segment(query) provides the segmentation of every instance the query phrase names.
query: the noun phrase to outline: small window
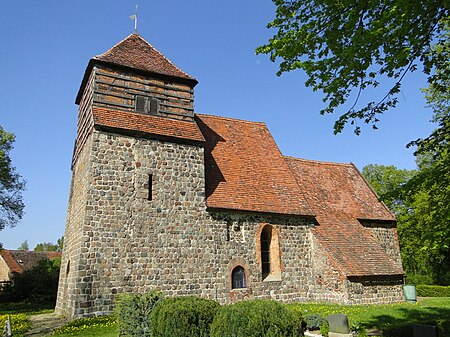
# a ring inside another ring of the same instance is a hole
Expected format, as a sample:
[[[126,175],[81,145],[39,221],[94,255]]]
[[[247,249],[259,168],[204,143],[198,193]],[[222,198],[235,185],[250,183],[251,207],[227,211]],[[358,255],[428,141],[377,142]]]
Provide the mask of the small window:
[[[145,113],[146,111],[146,97],[138,95],[136,95],[135,98],[135,110],[136,112]]]
[[[246,280],[245,271],[243,267],[242,266],[238,266],[234,268],[232,272],[232,289],[246,288]]]
[[[153,182],[152,174],[149,174],[148,179],[148,198],[146,198],[150,201],[151,201],[153,196],[152,195],[152,189],[153,185],[152,180]]]
[[[135,111],[140,113],[155,114],[159,111],[159,102],[157,98],[153,97],[148,97],[139,95],[135,95]]]
[[[271,237],[272,235],[270,226],[265,226],[261,233],[261,262],[262,272],[263,276],[270,274],[271,270],[271,259],[270,255]]]

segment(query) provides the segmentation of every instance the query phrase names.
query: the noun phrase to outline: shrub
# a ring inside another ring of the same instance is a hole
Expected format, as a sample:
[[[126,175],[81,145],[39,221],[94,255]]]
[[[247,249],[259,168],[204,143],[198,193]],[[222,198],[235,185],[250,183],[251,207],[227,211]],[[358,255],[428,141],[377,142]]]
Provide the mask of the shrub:
[[[450,286],[442,286],[422,285],[418,285],[416,286],[417,296],[424,297],[450,297]]]
[[[215,317],[211,327],[211,337],[253,336],[264,337],[276,337],[287,336],[292,337],[303,336],[303,330],[302,317],[300,313],[294,311],[288,310],[286,306],[275,301],[269,300],[254,300],[250,301],[245,301],[221,307]]]
[[[117,296],[116,300],[115,313],[117,321],[119,336],[140,337],[150,336],[151,319],[150,315],[154,307],[158,301],[162,300],[163,296],[159,291],[152,291],[146,294],[136,294],[124,293]]]
[[[309,315],[305,315],[306,328],[309,330],[319,330],[321,326],[327,323],[327,321],[322,315],[318,314],[313,314]]]
[[[219,307],[218,303],[214,301],[196,297],[188,297],[167,298],[162,301],[156,306],[151,315],[151,336],[166,337],[171,337],[175,336],[180,337],[203,337],[210,336],[210,327],[216,312]]]

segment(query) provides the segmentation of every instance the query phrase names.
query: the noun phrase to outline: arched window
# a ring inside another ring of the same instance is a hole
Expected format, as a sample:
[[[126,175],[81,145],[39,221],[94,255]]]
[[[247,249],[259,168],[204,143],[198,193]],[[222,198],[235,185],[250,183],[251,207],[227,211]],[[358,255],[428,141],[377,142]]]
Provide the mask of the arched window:
[[[281,281],[281,259],[280,240],[279,231],[275,225],[265,224],[260,227],[260,231],[257,232],[256,242],[257,244],[257,259],[259,260],[260,264],[262,279],[266,281]]]
[[[241,266],[236,266],[232,271],[232,289],[242,288],[246,288],[246,277],[244,268]]]
[[[270,251],[272,236],[272,230],[271,226],[265,226],[261,232],[260,245],[261,243],[261,265],[263,277],[271,273],[271,260]]]

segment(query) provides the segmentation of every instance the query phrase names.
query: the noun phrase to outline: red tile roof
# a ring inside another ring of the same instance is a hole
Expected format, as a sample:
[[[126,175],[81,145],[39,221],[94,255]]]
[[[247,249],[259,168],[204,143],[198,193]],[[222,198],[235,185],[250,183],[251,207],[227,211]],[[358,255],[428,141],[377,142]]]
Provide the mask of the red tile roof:
[[[61,252],[39,252],[33,251],[11,250],[0,250],[0,255],[13,273],[21,273],[24,271],[31,269],[37,265],[39,261],[46,259],[53,259],[61,256]]]
[[[381,202],[353,164],[329,163],[286,157],[287,162],[295,176],[315,214],[318,224],[313,230],[313,234],[328,253],[329,258],[334,261],[336,266],[345,276],[392,275],[403,275],[403,269],[398,262],[387,255],[371,232],[362,226],[358,219],[364,219],[388,221],[394,222],[395,218]]]
[[[270,133],[264,123],[252,122],[206,115],[197,115],[196,119],[206,141],[205,148],[205,165],[207,206],[211,208],[228,209],[283,214],[312,216],[313,214],[302,194],[291,172]]]
[[[198,81],[177,67],[161,53],[142,37],[135,33],[130,35],[115,45],[103,54],[95,56],[91,59],[86,69],[76,98],[74,103],[79,104],[93,67],[99,63],[103,63],[114,66],[125,67],[139,71],[156,74],[173,78],[189,85],[194,88]]]
[[[178,68],[161,53],[157,50],[148,42],[138,34],[132,34],[115,45],[103,54],[94,57],[93,59],[98,60],[112,64],[149,72],[170,76],[196,81],[195,79]]]
[[[196,123],[192,121],[186,121],[173,119],[162,117],[109,109],[105,108],[93,107],[94,125],[112,128],[116,130],[120,130],[150,134],[175,139],[186,140],[196,142],[203,142],[204,139]]]

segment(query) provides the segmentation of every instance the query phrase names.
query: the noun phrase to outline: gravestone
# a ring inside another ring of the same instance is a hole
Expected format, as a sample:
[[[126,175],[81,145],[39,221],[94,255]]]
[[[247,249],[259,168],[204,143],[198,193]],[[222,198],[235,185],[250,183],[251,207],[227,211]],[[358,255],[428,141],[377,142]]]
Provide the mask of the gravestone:
[[[347,316],[343,314],[335,314],[327,316],[327,320],[329,324],[330,331],[329,333],[329,337],[352,337],[350,330]]]
[[[428,325],[416,324],[412,326],[413,328],[413,337],[437,337],[437,331],[436,326],[430,325]]]

